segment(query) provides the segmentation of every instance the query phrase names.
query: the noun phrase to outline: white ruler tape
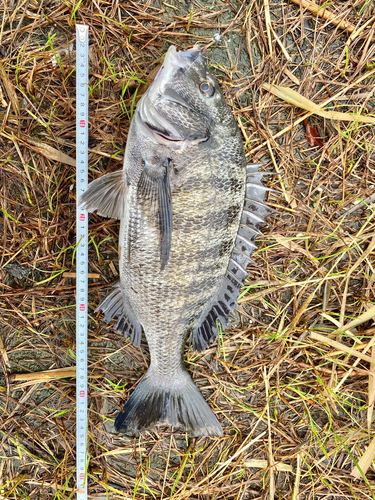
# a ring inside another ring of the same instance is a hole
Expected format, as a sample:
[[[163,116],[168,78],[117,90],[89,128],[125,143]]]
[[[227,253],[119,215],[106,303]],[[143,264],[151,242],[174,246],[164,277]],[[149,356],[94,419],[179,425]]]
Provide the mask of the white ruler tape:
[[[76,194],[77,202],[76,221],[77,241],[78,245],[76,253],[76,395],[76,472],[77,500],[87,500],[87,494],[87,352],[87,325],[88,303],[88,213],[79,206],[78,199],[87,188],[88,182],[88,101],[89,97],[88,90],[88,26],[76,24]]]

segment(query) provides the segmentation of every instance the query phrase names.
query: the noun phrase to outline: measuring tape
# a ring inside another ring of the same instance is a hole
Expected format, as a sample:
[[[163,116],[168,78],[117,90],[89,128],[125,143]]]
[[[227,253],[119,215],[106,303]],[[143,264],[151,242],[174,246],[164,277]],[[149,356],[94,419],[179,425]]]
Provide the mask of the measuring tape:
[[[88,182],[88,58],[88,26],[76,24],[76,31],[76,196],[77,200],[76,215],[77,248],[76,253],[76,470],[77,500],[87,500],[87,330],[88,298],[88,213],[79,206],[78,199],[87,188]]]

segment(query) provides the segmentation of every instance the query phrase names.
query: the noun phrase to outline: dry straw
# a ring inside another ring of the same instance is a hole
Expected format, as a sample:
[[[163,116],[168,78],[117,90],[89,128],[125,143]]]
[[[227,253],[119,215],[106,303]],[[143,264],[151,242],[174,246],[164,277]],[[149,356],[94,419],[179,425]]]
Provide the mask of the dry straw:
[[[373,407],[375,398],[374,293],[375,77],[374,2],[367,0],[293,0],[167,1],[63,0],[0,2],[0,319],[0,358],[2,373],[0,384],[0,499],[68,499],[74,497],[75,435],[75,164],[75,22],[90,25],[90,179],[121,168],[130,121],[141,93],[145,91],[170,43],[182,48],[200,43],[240,126],[249,160],[280,174],[268,178],[268,203],[278,211],[263,228],[233,326],[206,352],[198,356],[187,348],[185,355],[189,371],[223,425],[224,437],[216,440],[191,438],[160,427],[135,439],[112,434],[112,420],[150,362],[146,342],[138,350],[113,332],[93,310],[118,278],[118,221],[90,215],[89,443],[89,491],[91,499],[196,499],[235,500],[277,498],[293,500],[375,498]],[[324,146],[310,146],[304,124],[306,118]]]

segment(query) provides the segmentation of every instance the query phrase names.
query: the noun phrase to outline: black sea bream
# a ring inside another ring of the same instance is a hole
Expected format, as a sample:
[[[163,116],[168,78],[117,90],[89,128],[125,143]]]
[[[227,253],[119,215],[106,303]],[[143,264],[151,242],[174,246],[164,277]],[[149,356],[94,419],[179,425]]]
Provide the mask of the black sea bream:
[[[195,351],[204,351],[217,336],[217,319],[225,328],[229,312],[235,308],[240,289],[247,275],[246,267],[250,263],[258,226],[271,211],[264,203],[265,188],[257,165],[247,165],[238,126],[202,56],[200,48],[196,47],[181,52],[171,47],[155,80],[139,102],[130,127],[123,170],[105,175],[91,183],[81,200],[87,210],[121,220],[119,241],[120,255],[120,280],[97,308],[104,312],[107,323],[117,316],[116,331],[125,335],[138,348],[144,331],[149,346],[151,361],[148,371],[130,397],[115,422],[116,430],[133,435],[158,423],[166,423],[195,436],[222,436],[221,425],[195,385],[185,367],[183,357],[185,343],[188,337]]]

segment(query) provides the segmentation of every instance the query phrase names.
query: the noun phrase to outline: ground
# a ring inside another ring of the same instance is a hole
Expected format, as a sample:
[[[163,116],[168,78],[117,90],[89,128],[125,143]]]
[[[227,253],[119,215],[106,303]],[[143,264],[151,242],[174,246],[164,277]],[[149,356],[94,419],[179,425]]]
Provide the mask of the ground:
[[[89,436],[89,499],[257,499],[375,499],[373,407],[375,394],[374,299],[374,187],[375,181],[374,124],[357,121],[356,114],[374,118],[375,14],[373,0],[315,0],[321,7],[317,14],[308,10],[309,1],[269,0],[131,1],[105,0],[3,0],[1,4],[0,117],[0,205],[0,317],[1,499],[74,499],[75,469],[75,164],[75,22],[90,25],[90,180],[121,168],[129,125],[133,112],[150,76],[171,44],[183,49],[199,43],[240,125],[249,162],[262,162],[262,170],[278,174],[266,177],[268,204],[277,211],[262,228],[250,273],[230,327],[208,351],[199,355],[186,348],[186,362],[190,372],[224,427],[224,435],[221,439],[192,438],[160,428],[131,439],[112,433],[112,420],[147,367],[149,358],[146,341],[137,350],[115,332],[94,309],[118,278],[118,221],[90,215]],[[310,113],[272,94],[266,83],[290,88],[326,110],[351,113],[351,121],[333,119]],[[71,367],[67,377],[36,380],[35,372]],[[367,449],[369,462],[353,468]],[[331,12],[333,22],[321,17]]]

